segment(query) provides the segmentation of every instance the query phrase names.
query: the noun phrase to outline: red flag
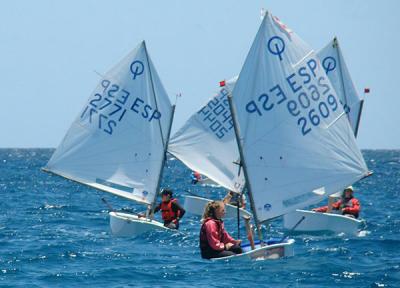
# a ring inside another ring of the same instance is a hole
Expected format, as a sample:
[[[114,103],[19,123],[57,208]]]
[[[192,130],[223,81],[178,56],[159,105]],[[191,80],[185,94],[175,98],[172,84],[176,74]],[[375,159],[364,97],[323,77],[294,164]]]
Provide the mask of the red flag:
[[[370,93],[370,89],[368,88],[364,88],[364,93]]]
[[[226,85],[225,80],[219,82],[220,87],[224,87]]]

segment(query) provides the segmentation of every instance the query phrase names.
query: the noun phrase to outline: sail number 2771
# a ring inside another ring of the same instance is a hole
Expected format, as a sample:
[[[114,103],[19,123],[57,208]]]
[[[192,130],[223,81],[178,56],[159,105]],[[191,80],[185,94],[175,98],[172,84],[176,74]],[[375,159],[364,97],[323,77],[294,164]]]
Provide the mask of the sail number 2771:
[[[86,120],[91,124],[96,125],[98,129],[110,135],[112,135],[118,124],[125,118],[127,113],[132,113],[142,119],[150,122],[161,118],[161,112],[154,108],[139,97],[135,97],[126,89],[117,84],[111,82],[110,80],[105,79],[100,82],[100,84],[84,109],[80,116],[81,120]]]

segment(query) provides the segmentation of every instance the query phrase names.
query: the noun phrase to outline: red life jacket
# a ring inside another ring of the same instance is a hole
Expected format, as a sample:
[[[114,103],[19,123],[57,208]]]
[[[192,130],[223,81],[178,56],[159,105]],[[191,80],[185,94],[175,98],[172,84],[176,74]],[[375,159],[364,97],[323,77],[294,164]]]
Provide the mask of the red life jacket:
[[[172,199],[168,202],[162,202],[160,206],[160,210],[162,211],[162,219],[167,222],[171,222],[176,219],[180,215],[180,211],[178,209],[177,214],[172,208],[172,203],[177,201],[176,199]]]
[[[195,171],[194,174],[194,175],[198,182],[199,181],[201,180],[201,174],[199,172]]]
[[[214,219],[212,218],[206,218],[204,222],[201,227],[200,234],[200,249],[202,253],[206,253],[214,250],[209,244],[208,242],[206,228],[205,224],[209,221],[214,221],[217,225],[218,233],[221,239],[219,239],[222,243],[223,241],[223,237],[222,222]]]
[[[340,204],[340,209],[346,208],[348,207],[352,208],[354,206],[353,199],[355,198],[353,198],[349,199],[349,200],[345,202],[342,200]]]
[[[349,208],[353,208],[355,205],[354,201],[355,202],[358,202],[358,200],[352,197],[348,201],[344,202],[343,200],[345,199],[341,199],[338,204],[337,209]],[[350,214],[355,216],[355,218],[357,218],[359,217],[359,213],[354,211],[352,212],[346,212],[343,214]]]

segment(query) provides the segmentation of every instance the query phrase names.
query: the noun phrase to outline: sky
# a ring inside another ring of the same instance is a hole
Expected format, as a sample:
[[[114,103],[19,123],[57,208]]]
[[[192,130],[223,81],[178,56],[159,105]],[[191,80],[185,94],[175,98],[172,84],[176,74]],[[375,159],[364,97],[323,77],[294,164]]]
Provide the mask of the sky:
[[[173,0],[113,0],[70,0],[66,1],[40,0],[5,0],[0,2],[0,147],[57,147],[71,124],[80,111],[99,80],[98,72],[103,74],[145,39],[151,57],[172,102],[178,92],[183,95],[178,101],[172,133],[181,127],[187,119],[218,91],[218,81],[233,77],[239,73],[260,24],[260,9],[265,8],[278,17],[305,41],[317,51],[323,47],[336,35],[339,39],[344,57],[358,91],[362,94],[364,87],[370,87],[371,93],[366,95],[357,143],[364,149],[400,149],[400,96],[398,91],[400,59],[400,19],[398,15],[400,0],[341,0],[331,1],[309,0],[271,0],[267,1],[255,0],[209,0],[195,1]]]

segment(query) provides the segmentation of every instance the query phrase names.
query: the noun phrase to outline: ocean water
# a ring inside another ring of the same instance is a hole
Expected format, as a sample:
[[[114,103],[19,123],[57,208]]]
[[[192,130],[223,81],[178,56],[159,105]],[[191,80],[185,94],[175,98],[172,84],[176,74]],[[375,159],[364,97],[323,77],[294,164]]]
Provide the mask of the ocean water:
[[[400,150],[367,150],[363,152],[369,167],[375,174],[355,185],[357,196],[362,204],[362,216],[367,222],[367,228],[358,236],[316,234],[312,235],[294,234],[296,256],[284,259],[266,261],[213,263],[201,259],[198,247],[199,218],[187,215],[181,223],[181,233],[154,233],[135,238],[117,238],[110,233],[107,207],[101,202],[101,197],[106,197],[113,207],[120,209],[141,211],[144,207],[113,196],[40,171],[52,154],[53,149],[0,149],[0,287],[164,287],[168,286],[195,287],[241,287],[245,286],[276,287],[400,287]],[[179,200],[183,202],[182,196],[190,192],[215,198],[222,197],[225,192],[220,188],[190,185],[189,172],[178,160],[169,159],[164,175],[163,186],[173,187]],[[281,219],[271,223],[270,233],[276,236],[283,235]],[[235,222],[227,220],[226,227],[236,236]]]

